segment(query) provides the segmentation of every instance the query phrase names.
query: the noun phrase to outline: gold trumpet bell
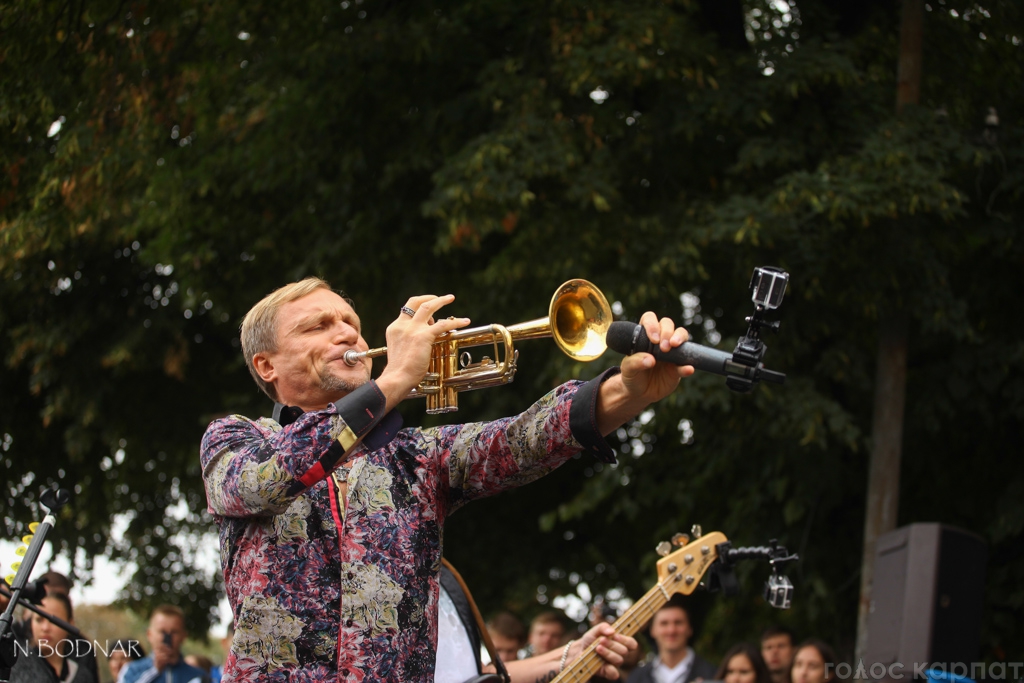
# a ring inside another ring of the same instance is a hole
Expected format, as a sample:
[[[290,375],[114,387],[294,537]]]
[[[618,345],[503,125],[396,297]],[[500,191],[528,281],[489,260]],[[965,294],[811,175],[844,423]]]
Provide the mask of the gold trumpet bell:
[[[603,293],[589,281],[581,279],[573,279],[562,284],[553,294],[549,306],[548,316],[506,327],[513,340],[531,340],[551,337],[564,353],[575,360],[588,362],[600,357],[607,348],[605,338],[612,320],[612,311]]]
[[[552,327],[552,336],[557,345],[569,356],[580,361],[591,361],[601,356],[607,347],[605,340],[606,334],[612,320],[611,308],[602,292],[588,281],[579,279],[566,282],[553,295],[549,309],[554,320]]]

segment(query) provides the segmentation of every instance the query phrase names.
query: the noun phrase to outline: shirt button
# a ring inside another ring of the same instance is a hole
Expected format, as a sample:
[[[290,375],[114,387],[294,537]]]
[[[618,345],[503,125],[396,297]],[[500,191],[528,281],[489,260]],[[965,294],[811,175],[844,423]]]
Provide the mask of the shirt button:
[[[354,579],[354,572],[348,572],[347,577],[350,580]]]
[[[350,619],[346,621],[346,627],[352,627],[353,624],[353,620]]]

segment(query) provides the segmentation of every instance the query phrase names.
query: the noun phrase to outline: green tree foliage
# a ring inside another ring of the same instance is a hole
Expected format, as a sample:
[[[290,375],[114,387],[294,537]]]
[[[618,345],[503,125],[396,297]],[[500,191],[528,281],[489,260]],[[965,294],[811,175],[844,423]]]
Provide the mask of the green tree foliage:
[[[719,652],[777,619],[850,649],[854,634],[878,319],[896,308],[912,316],[900,523],[939,521],[970,529],[990,543],[985,656],[1020,658],[1021,630],[1011,617],[1024,601],[1024,474],[1018,453],[1024,391],[1016,282],[1021,263],[1023,13],[1017,2],[932,1],[926,19],[921,107],[895,115],[898,15],[891,3],[783,2],[424,2],[158,3],[19,0],[0,12],[0,168],[0,321],[3,517],[10,534],[24,528],[41,485],[62,482],[78,494],[54,533],[65,552],[106,553],[139,563],[125,596],[137,609],[168,600],[186,604],[199,631],[219,593],[218,579],[195,569],[195,536],[209,526],[196,449],[208,420],[228,412],[267,413],[238,353],[237,326],[248,306],[271,289],[308,273],[322,274],[355,297],[372,345],[409,294],[455,292],[458,311],[483,324],[537,318],[558,282],[584,276],[600,286],[627,319],[651,308],[686,324],[698,342],[732,349],[751,307],[745,287],[754,264],[777,264],[793,273],[780,336],[769,341],[768,366],[788,373],[787,385],[731,395],[719,377],[700,375],[613,438],[623,449],[615,468],[582,460],[525,489],[484,502],[450,521],[445,546],[488,610],[506,604],[527,612],[584,582],[597,593],[619,586],[637,598],[653,580],[654,543],[696,521],[745,545],[777,538],[801,554],[794,611],[772,614],[757,595],[767,567],[742,566],[740,597],[703,599],[703,646]],[[598,368],[574,364],[540,341],[521,344],[520,376],[511,387],[463,395],[460,419],[483,419],[515,411],[567,376],[591,376]],[[409,404],[406,423],[423,423],[420,406]],[[114,515],[130,523],[112,533]]]

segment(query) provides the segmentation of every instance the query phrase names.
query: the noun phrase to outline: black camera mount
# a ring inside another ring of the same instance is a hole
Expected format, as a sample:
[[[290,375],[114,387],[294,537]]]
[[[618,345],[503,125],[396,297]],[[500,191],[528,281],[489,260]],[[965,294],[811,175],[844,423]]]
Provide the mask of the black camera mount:
[[[740,338],[732,354],[732,362],[744,367],[742,372],[732,372],[727,375],[726,385],[735,392],[748,393],[760,379],[781,384],[785,379],[785,374],[765,369],[762,363],[767,348],[762,339],[762,329],[777,332],[781,322],[767,320],[765,314],[769,311],[776,309],[780,306],[788,284],[789,274],[779,268],[768,266],[759,266],[754,269],[749,287],[755,307],[755,312],[744,320],[748,323],[748,329],[745,335]]]
[[[765,585],[764,596],[767,602],[774,607],[787,610],[791,605],[794,588],[788,577],[779,572],[779,565],[799,559],[798,555],[789,553],[784,546],[779,545],[773,538],[767,546],[733,548],[728,541],[716,545],[717,560],[711,569],[708,590],[712,592],[721,590],[724,595],[731,596],[737,594],[739,590],[738,582],[735,573],[735,564],[737,560],[752,559],[767,559],[772,568],[772,573]]]

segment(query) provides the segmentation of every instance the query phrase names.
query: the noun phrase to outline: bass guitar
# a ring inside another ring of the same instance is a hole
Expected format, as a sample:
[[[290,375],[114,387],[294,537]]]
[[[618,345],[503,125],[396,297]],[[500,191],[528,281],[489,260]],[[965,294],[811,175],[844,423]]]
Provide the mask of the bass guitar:
[[[718,558],[718,548],[720,544],[727,543],[727,539],[722,532],[711,532],[683,546],[682,540],[687,538],[678,534],[674,540],[681,548],[667,554],[657,562],[658,583],[612,624],[617,633],[632,636],[644,626],[663,605],[677,592],[688,596],[699,586],[704,575]],[[586,648],[582,654],[553,679],[552,683],[582,683],[591,679],[605,662],[597,653],[595,643]]]

